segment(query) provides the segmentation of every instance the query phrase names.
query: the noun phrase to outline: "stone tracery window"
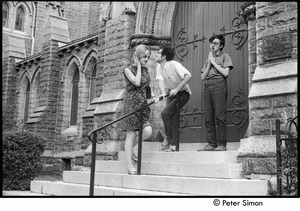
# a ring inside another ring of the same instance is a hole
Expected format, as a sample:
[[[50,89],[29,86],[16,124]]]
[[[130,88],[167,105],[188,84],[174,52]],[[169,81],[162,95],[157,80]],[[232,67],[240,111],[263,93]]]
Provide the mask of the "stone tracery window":
[[[8,5],[5,3],[3,3],[2,6],[2,24],[4,27],[8,27],[9,11]]]
[[[31,113],[36,109],[38,108],[38,101],[40,97],[40,92],[41,88],[40,83],[40,73],[39,71],[36,75],[36,76],[33,86],[32,84],[31,99],[31,110],[30,108]]]
[[[24,123],[26,123],[28,119],[29,108],[30,92],[30,84],[28,78],[27,80],[27,86],[25,94],[25,104],[24,108],[25,106],[24,111]]]
[[[70,125],[77,125],[77,121],[78,105],[79,86],[79,71],[77,67],[73,77],[72,84],[72,89],[71,102]]]
[[[93,69],[92,71],[92,75],[90,83],[90,104],[95,97],[96,87],[96,73],[97,65],[95,64]]]
[[[22,6],[21,6],[17,8],[16,16],[15,29],[20,31],[24,31],[25,17],[25,12]]]

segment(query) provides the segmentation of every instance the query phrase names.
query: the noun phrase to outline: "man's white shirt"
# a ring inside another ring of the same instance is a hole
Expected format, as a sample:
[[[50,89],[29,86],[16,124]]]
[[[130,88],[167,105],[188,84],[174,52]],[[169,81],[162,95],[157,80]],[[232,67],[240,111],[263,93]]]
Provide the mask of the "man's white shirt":
[[[157,71],[156,80],[163,80],[165,89],[175,89],[181,82],[184,78],[184,75],[190,72],[180,63],[176,61],[172,60],[171,61],[167,61],[164,66],[163,66],[159,64],[157,66]],[[180,91],[186,91],[190,94],[192,94],[191,90],[188,84],[186,84]]]

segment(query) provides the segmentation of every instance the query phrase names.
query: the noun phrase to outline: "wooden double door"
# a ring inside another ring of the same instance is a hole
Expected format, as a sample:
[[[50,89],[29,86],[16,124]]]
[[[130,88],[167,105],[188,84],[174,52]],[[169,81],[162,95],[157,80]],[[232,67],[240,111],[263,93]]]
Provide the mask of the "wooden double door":
[[[237,14],[240,10],[240,2],[179,2],[176,7],[174,20],[172,28],[173,33],[172,38],[172,44],[175,49],[176,55],[174,59],[182,63],[192,74],[192,78],[189,83],[192,93],[190,100],[185,107],[181,110],[180,121],[180,143],[199,143],[206,142],[206,130],[204,120],[204,99],[203,82],[201,79],[201,70],[208,55],[209,51],[209,38],[214,34],[223,34],[225,37],[225,46],[223,50],[231,56],[234,67],[231,71],[227,79],[228,87],[228,95],[226,107],[227,137],[227,142],[238,142],[244,137],[249,123],[248,92],[248,34],[247,27],[242,18]]]

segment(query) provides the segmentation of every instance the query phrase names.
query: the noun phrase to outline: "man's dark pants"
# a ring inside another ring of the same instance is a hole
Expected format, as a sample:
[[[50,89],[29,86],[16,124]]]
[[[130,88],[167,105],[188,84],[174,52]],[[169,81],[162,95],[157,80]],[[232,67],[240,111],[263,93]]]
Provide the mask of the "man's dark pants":
[[[190,95],[188,92],[184,91],[181,91],[177,93],[177,95],[170,97],[167,98],[166,103],[166,107],[162,110],[161,115],[164,124],[165,130],[166,139],[167,139],[171,145],[175,145],[174,134],[175,132],[173,128],[174,128],[176,124],[179,124],[176,119],[176,109],[178,105],[180,110],[188,101],[190,97]],[[179,101],[178,103],[177,97],[178,96]]]
[[[213,78],[204,80],[204,98],[205,122],[207,137],[207,141],[211,146],[216,147],[221,145],[226,146],[226,105],[228,90],[226,79],[222,77],[217,78]],[[216,125],[218,126],[216,130]],[[218,137],[216,137],[217,135],[218,133]]]

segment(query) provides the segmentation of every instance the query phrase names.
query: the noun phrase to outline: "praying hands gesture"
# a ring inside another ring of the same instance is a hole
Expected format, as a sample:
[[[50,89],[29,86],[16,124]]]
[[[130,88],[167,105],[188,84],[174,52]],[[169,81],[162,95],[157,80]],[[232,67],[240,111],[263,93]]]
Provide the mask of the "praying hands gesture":
[[[215,62],[215,58],[214,54],[210,51],[208,56],[208,60],[209,64],[211,64],[215,66],[214,64],[217,64]]]

